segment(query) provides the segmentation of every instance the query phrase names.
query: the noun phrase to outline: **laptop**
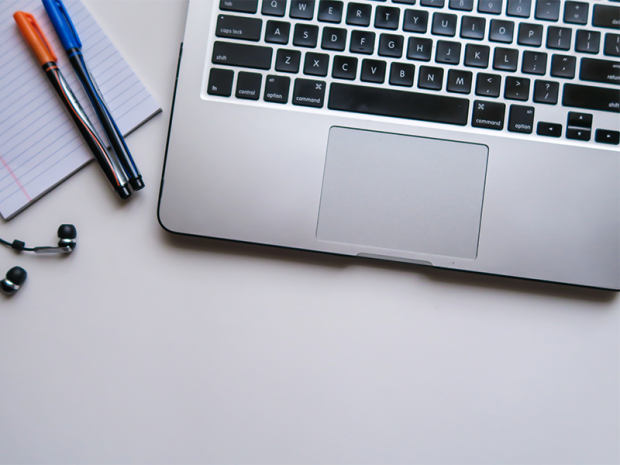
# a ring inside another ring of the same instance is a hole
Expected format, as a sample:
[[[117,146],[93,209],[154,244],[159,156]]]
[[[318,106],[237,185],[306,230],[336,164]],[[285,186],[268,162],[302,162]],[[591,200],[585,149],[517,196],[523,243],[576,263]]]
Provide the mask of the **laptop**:
[[[620,290],[620,11],[619,1],[437,0],[341,1],[327,0],[190,0],[160,191],[158,218],[163,228],[174,233],[254,243],[615,290]]]

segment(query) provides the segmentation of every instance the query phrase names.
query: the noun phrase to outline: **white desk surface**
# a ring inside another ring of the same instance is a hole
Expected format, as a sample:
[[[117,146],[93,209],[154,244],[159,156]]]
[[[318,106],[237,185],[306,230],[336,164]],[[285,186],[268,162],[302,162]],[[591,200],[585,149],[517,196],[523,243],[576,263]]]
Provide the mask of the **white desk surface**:
[[[89,166],[10,222],[2,223],[0,236],[37,245],[53,244],[59,223],[75,223],[80,241],[71,257],[18,255],[0,249],[0,272],[19,264],[30,272],[26,286],[10,300],[0,296],[0,463],[68,463],[456,464],[618,464],[620,459],[620,301],[615,293],[341,257],[208,240],[171,238],[156,221],[156,208],[179,45],[182,39],[187,2],[182,0],[84,0],[89,8],[165,111],[127,139],[148,186],[125,205],[116,199],[96,164]]]

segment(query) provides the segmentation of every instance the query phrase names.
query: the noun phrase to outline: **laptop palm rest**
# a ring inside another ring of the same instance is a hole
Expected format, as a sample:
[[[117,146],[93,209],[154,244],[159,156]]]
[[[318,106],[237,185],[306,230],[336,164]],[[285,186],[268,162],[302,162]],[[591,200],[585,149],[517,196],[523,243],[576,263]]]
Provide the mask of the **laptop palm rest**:
[[[376,248],[379,256],[390,256],[389,250],[402,251],[469,259],[475,259],[477,254],[488,154],[488,147],[483,145],[336,127],[331,127],[329,137],[316,236],[320,240]]]

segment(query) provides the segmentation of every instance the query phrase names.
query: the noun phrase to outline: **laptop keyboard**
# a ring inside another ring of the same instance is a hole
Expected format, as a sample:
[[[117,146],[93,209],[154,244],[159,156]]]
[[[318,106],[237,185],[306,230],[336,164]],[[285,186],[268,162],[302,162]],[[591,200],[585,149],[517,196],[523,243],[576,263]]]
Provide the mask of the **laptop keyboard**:
[[[215,98],[284,105],[393,117],[522,134],[530,137],[563,138],[595,144],[620,144],[620,0],[595,2],[515,0],[379,0],[347,2],[327,0],[219,0],[208,69],[207,93]]]

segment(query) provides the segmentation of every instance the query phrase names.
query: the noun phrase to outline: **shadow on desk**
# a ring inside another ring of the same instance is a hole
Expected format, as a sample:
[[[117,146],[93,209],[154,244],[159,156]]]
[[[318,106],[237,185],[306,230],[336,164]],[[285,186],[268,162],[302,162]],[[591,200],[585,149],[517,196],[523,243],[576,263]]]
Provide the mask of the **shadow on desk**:
[[[226,255],[247,256],[259,259],[272,260],[317,266],[336,268],[343,268],[362,265],[378,269],[391,270],[423,276],[432,281],[439,282],[461,287],[481,288],[513,293],[523,293],[565,299],[587,301],[595,303],[609,303],[617,298],[618,293],[613,291],[517,278],[464,271],[436,268],[397,262],[339,255],[318,252],[218,239],[213,239],[173,234],[161,230],[162,240],[169,246],[187,250],[194,250],[198,253],[222,254]]]

